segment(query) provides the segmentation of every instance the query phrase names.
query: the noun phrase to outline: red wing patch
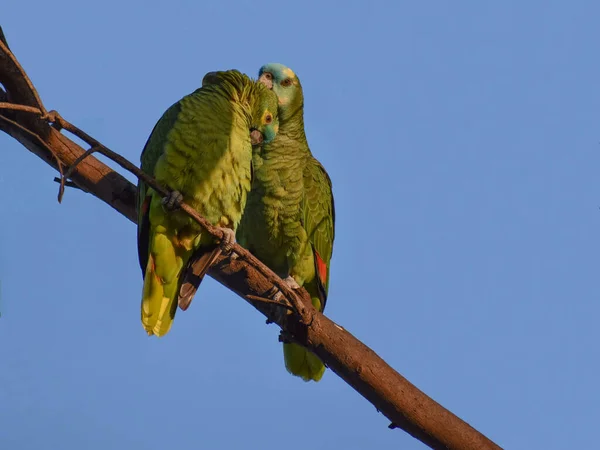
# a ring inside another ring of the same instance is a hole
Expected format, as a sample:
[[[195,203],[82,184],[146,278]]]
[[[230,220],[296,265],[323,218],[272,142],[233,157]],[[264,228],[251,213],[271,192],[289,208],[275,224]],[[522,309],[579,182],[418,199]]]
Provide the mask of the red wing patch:
[[[318,252],[314,249],[315,257],[315,261],[318,275],[321,283],[325,286],[327,282],[327,266],[320,256]]]
[[[316,283],[319,294],[320,304],[321,304],[320,308],[321,312],[324,311],[325,306],[327,299],[327,266],[314,247],[313,247],[315,263],[315,266],[317,274],[317,283]]]
[[[151,197],[152,196],[147,196],[142,204],[141,209],[141,215],[144,216],[147,214],[150,205]]]

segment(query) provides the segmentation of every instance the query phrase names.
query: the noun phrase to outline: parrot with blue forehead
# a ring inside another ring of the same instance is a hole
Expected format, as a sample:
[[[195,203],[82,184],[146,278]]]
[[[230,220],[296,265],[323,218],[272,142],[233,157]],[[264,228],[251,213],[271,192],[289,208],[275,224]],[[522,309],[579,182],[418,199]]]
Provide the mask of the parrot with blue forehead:
[[[303,112],[304,100],[300,80],[290,68],[278,63],[263,65],[259,72],[259,81],[278,95],[280,127],[274,140],[254,148],[253,159],[254,177],[245,212],[237,233],[238,242],[273,270],[293,288],[305,287],[311,297],[313,306],[320,311],[324,310],[328,294],[330,265],[333,250],[335,214],[331,180],[321,163],[311,154],[305,134]],[[307,381],[320,381],[326,368],[318,357],[301,346],[290,342],[284,342],[283,347],[285,366],[290,373]]]
[[[270,142],[275,137],[278,127],[278,101],[276,95],[264,85],[235,70],[206,73],[201,87],[174,104],[166,111],[155,126],[143,150],[141,157],[141,170],[155,178],[158,183],[172,191],[167,199],[140,180],[138,186],[138,251],[140,264],[144,278],[141,308],[141,321],[148,335],[163,336],[170,331],[178,303],[184,309],[188,306],[194,291],[189,296],[181,292],[182,271],[192,259],[201,263],[194,272],[198,285],[208,269],[224,248],[233,244],[251,185],[252,146]],[[176,207],[182,200],[224,233],[223,242],[219,243],[183,211]]]

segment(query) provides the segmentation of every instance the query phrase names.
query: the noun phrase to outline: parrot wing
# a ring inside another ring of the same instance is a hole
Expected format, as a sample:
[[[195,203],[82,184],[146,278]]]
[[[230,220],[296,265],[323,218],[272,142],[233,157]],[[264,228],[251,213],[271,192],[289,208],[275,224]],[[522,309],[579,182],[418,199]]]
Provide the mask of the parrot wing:
[[[316,159],[311,157],[305,167],[303,175],[304,181],[304,196],[302,208],[303,212],[303,224],[314,252],[315,266],[322,303],[320,310],[324,310],[327,296],[329,281],[329,269],[333,248],[335,229],[335,212],[331,181],[323,166]]]
[[[153,176],[155,167],[159,159],[163,155],[164,146],[167,140],[167,135],[175,124],[181,108],[180,102],[177,102],[169,108],[153,128],[152,132],[145,145],[141,155],[141,167],[142,171],[149,175]],[[149,234],[150,230],[149,215],[149,209],[151,197],[149,194],[149,187],[142,180],[138,180],[138,194],[137,199],[138,221],[138,256],[142,274],[145,275],[148,258]]]

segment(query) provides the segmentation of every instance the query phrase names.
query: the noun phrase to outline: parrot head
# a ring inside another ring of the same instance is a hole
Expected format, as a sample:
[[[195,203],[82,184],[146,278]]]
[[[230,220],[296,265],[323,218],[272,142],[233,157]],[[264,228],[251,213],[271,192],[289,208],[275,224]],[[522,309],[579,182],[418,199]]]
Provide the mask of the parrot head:
[[[285,120],[300,111],[301,113],[303,106],[303,94],[301,85],[299,79],[291,69],[279,63],[270,63],[261,67],[259,71],[259,81],[273,91],[278,96],[279,112],[280,120]]]
[[[278,131],[279,126],[278,115],[278,102],[276,94],[266,87],[261,83],[256,83],[256,97],[250,112],[251,118],[250,134],[251,144],[254,146],[271,142],[275,137]],[[245,78],[249,81],[251,80],[237,70],[230,70],[226,71],[218,71],[208,72],[203,78],[202,83],[202,87],[230,82],[235,77]]]
[[[263,86],[259,82],[258,97],[254,104],[251,114],[251,123],[250,134],[251,142],[253,146],[271,142],[275,137],[279,129],[278,110],[278,102],[277,97],[274,93]]]

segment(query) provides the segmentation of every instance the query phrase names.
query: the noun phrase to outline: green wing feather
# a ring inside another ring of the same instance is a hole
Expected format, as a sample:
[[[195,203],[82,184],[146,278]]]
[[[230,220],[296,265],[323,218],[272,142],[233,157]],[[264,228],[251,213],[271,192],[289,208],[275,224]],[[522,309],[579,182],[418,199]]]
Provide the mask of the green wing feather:
[[[325,299],[328,291],[330,262],[332,255],[335,230],[335,211],[331,180],[324,168],[315,158],[311,157],[307,162],[304,171],[304,196],[302,208],[303,212],[303,225],[307,233],[309,241],[327,267],[327,276],[323,287],[325,291]],[[321,311],[325,308],[325,300],[321,306]]]
[[[168,109],[154,127],[145,145],[141,155],[141,170],[147,174],[153,176],[155,167],[164,150],[164,146],[167,140],[167,135],[174,125],[181,110],[181,105],[178,101]],[[148,258],[149,232],[150,225],[149,220],[149,205],[144,209],[144,202],[149,202],[148,187],[142,180],[138,180],[138,193],[137,200],[138,222],[138,256],[142,274],[145,275]]]

